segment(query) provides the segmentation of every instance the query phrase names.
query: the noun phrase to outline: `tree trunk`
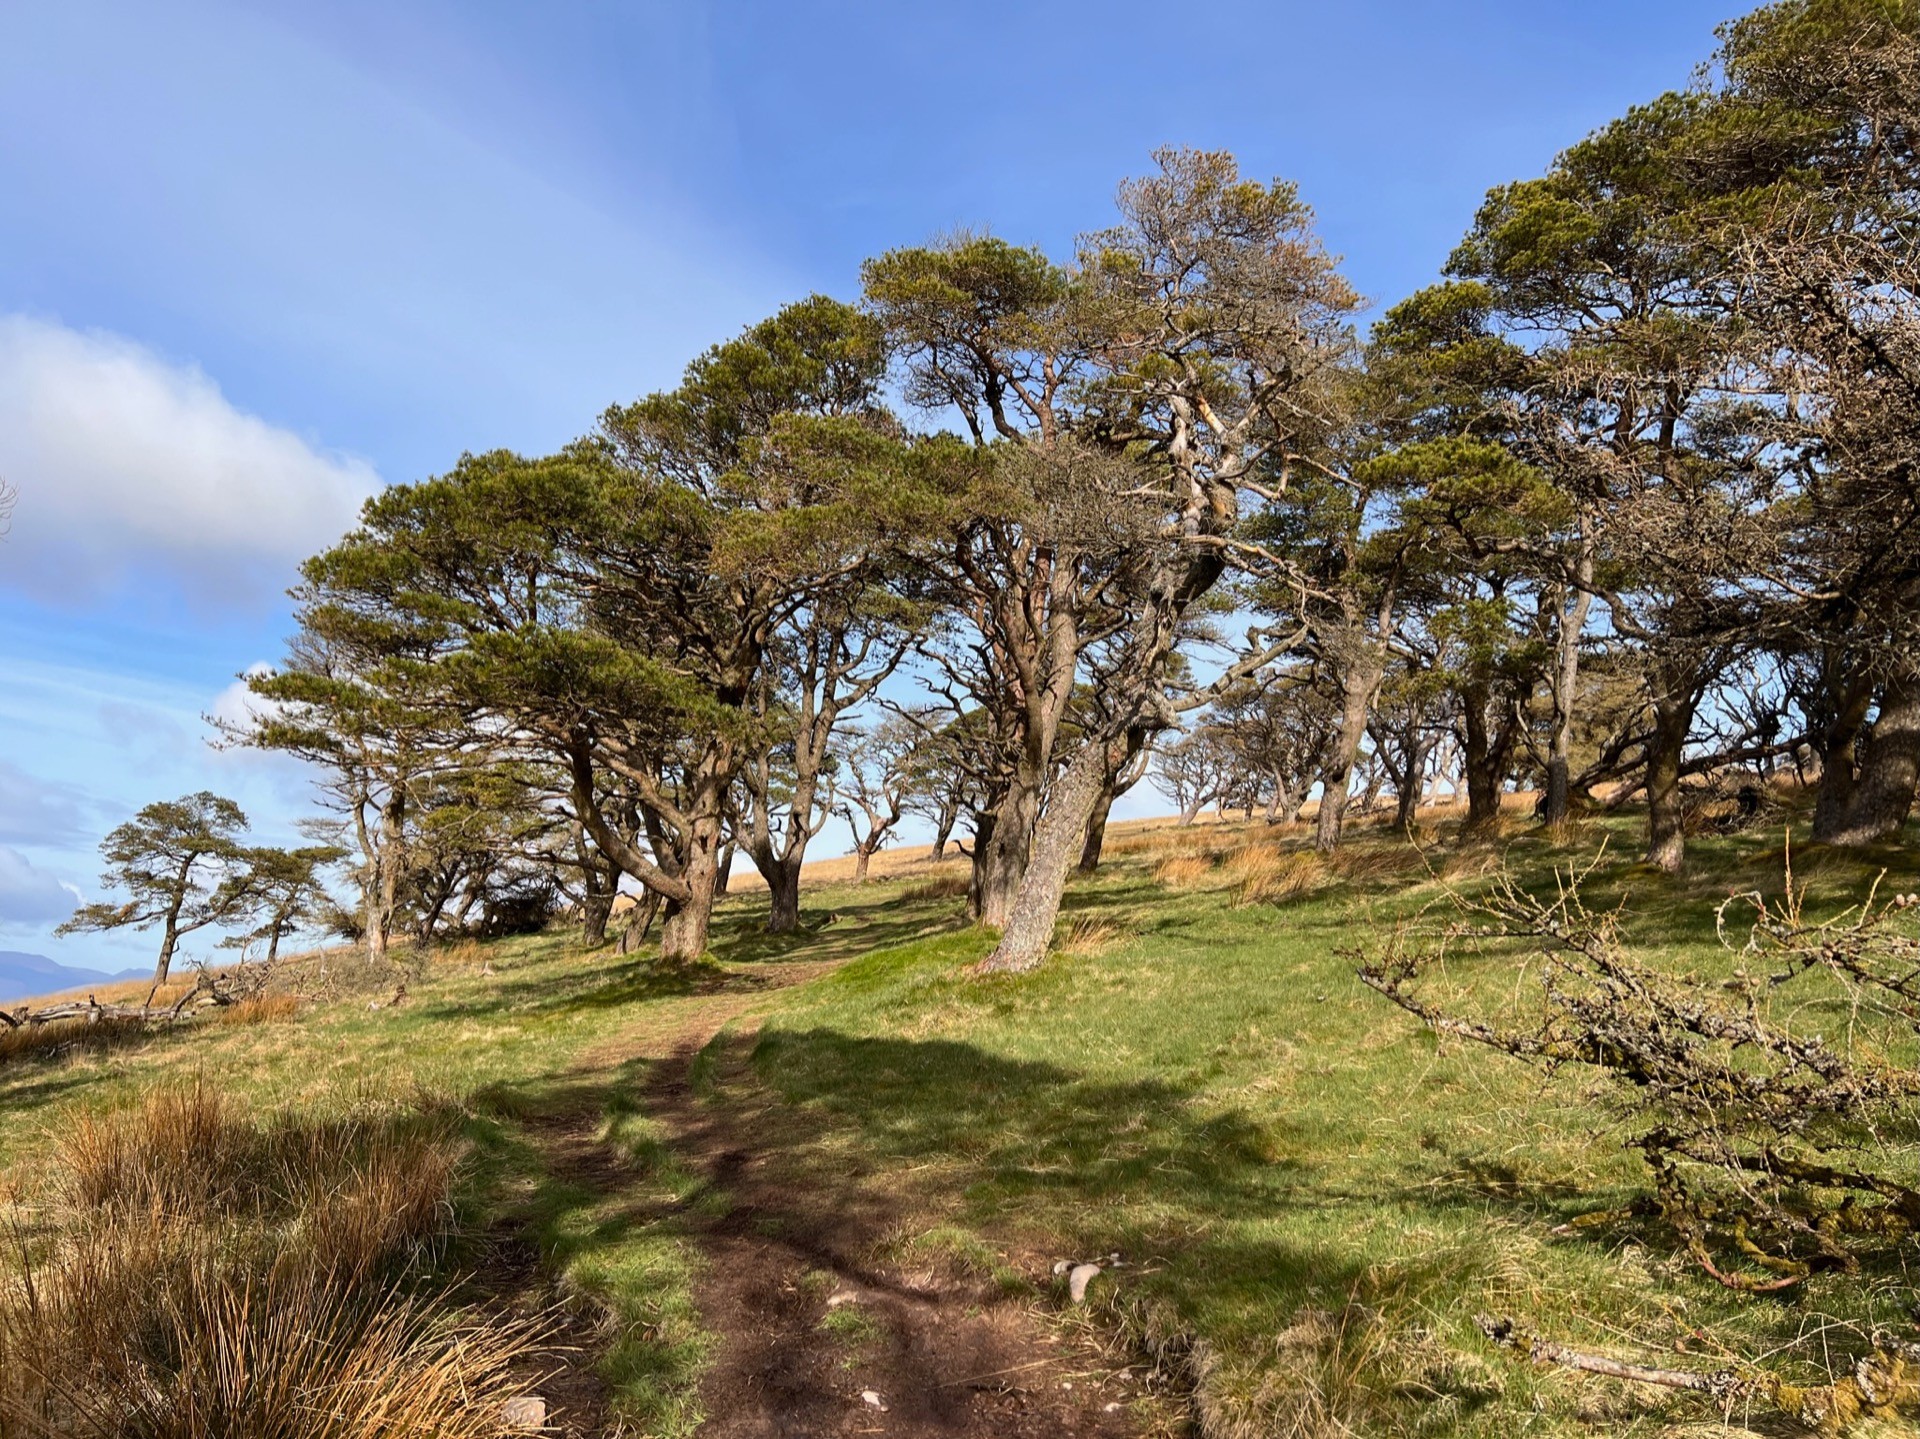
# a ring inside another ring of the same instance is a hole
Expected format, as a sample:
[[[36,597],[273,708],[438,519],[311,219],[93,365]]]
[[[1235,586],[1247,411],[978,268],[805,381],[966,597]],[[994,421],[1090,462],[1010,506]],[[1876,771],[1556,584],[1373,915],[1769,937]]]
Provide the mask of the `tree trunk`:
[[[1561,609],[1557,640],[1558,654],[1550,688],[1552,709],[1542,820],[1549,826],[1563,825],[1571,818],[1571,751],[1573,724],[1576,714],[1580,655],[1579,646],[1592,599],[1587,590],[1577,588],[1568,604]],[[1590,582],[1591,560],[1584,560],[1579,574]]]
[[[1920,675],[1905,673],[1887,681],[1880,694],[1878,714],[1866,734],[1864,746],[1848,743],[1847,753],[1829,758],[1828,767],[1847,770],[1849,779],[1830,802],[1825,770],[1816,811],[1814,839],[1841,847],[1857,847],[1879,842],[1898,832],[1910,816],[1920,782]]]
[[[737,847],[729,841],[722,849],[716,872],[715,895],[727,895],[729,889],[730,875]]]
[[[663,962],[675,964],[693,963],[706,953],[719,872],[719,837],[713,828],[696,823],[691,834],[686,863],[680,877],[688,887],[689,895],[685,902],[669,900],[665,907],[660,956]]]
[[[857,885],[864,884],[868,881],[868,871],[873,850],[862,844],[856,846],[856,862],[852,882]]]
[[[1468,793],[1468,813],[1464,826],[1466,833],[1480,832],[1492,827],[1499,818],[1503,766],[1488,733],[1486,717],[1490,696],[1483,686],[1469,685],[1462,692],[1462,715],[1465,732],[1463,767]]]
[[[1038,827],[1026,875],[1007,918],[998,947],[980,966],[981,972],[1027,972],[1037,967],[1049,949],[1067,874],[1083,844],[1086,829],[1101,790],[1106,766],[1105,744],[1087,742],[1056,781],[1046,811]]]
[[[994,818],[989,837],[978,842],[976,918],[983,924],[996,927],[1004,926],[1027,868],[1040,796],[1038,783],[1031,774],[1024,772],[1016,775]]]
[[[773,861],[762,873],[769,887],[770,901],[766,932],[774,936],[794,933],[799,928],[801,880],[799,857]]]
[[[1087,824],[1081,855],[1077,867],[1081,874],[1091,874],[1097,871],[1102,855],[1104,837],[1114,798],[1114,792],[1111,782],[1101,786]]]
[[[404,826],[405,789],[396,781],[380,814],[380,834],[377,869],[371,890],[366,899],[366,925],[369,963],[380,964],[387,958],[391,928],[397,904],[401,865],[401,849]]]
[[[608,924],[615,894],[610,890],[604,893],[587,892],[582,904],[582,935],[584,946],[595,949],[606,942]]]
[[[1821,764],[1812,825],[1812,839],[1827,844],[1851,828],[1866,733],[1874,697],[1873,683],[1850,667],[1844,677],[1830,682],[1825,689],[1832,704],[1817,734]]]
[[[1316,822],[1315,848],[1320,852],[1330,853],[1337,849],[1341,839],[1344,819],[1349,803],[1353,772],[1378,679],[1370,671],[1363,675],[1349,675],[1344,686],[1342,719],[1339,730],[1322,769],[1322,795]]]
[[[1396,779],[1396,828],[1403,834],[1409,833],[1416,822],[1418,806],[1422,790],[1422,772],[1424,761],[1424,747],[1417,737],[1410,737],[1406,748],[1406,762]]]
[[[154,986],[162,985],[167,981],[178,940],[176,925],[178,910],[177,904],[173,910],[167,917],[161,948],[157,959],[153,981]]]
[[[952,831],[957,820],[958,810],[956,805],[948,804],[941,809],[934,833],[929,862],[938,863],[942,861]]]
[[[1655,702],[1654,732],[1649,741],[1645,784],[1648,808],[1648,844],[1646,863],[1666,873],[1678,874],[1683,867],[1685,846],[1683,795],[1680,782],[1685,743],[1690,730],[1697,700],[1690,694],[1683,698],[1661,698]]]

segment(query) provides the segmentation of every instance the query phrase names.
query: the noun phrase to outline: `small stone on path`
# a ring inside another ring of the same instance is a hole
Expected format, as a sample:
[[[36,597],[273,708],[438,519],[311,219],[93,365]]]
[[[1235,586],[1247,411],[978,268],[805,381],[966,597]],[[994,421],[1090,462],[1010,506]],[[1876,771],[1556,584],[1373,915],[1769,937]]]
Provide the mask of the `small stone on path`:
[[[547,1420],[546,1400],[538,1396],[523,1396],[507,1400],[502,1407],[502,1424],[506,1429],[517,1432],[538,1431],[546,1428]]]

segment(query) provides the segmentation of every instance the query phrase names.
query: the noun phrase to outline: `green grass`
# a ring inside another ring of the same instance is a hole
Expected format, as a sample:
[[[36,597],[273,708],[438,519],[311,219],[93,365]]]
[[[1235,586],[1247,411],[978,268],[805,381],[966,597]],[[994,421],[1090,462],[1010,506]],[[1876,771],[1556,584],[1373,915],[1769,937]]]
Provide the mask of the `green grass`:
[[[1381,832],[1361,832],[1331,879],[1289,901],[1240,905],[1225,882],[1172,893],[1154,881],[1156,853],[1120,853],[1069,893],[1062,932],[1082,915],[1112,926],[1112,938],[1020,978],[979,982],[960,972],[991,947],[951,899],[907,899],[901,882],[808,896],[839,921],[781,940],[763,935],[753,896],[729,899],[716,927],[713,964],[676,974],[553,934],[488,946],[491,976],[472,963],[427,965],[401,1008],[368,1008],[378,990],[311,1006],[297,1021],[169,1035],[58,1060],[0,1063],[0,1173],[31,1171],[52,1128],[168,1076],[203,1072],[260,1107],[366,1090],[447,1094],[468,1109],[477,1211],[536,1239],[568,1291],[603,1311],[610,1348],[602,1363],[631,1434],[688,1435],[698,1422],[695,1386],[715,1347],[692,1300],[700,1266],[679,1206],[726,1204],[684,1170],[644,1104],[650,1056],[718,1029],[688,1075],[698,1103],[777,1119],[784,1162],[830,1205],[856,1190],[884,1193],[902,1216],[882,1261],[961,1272],[1011,1293],[1058,1295],[1052,1260],[1124,1256],[1092,1289],[1092,1319],[1193,1386],[1216,1434],[1637,1434],[1711,1417],[1699,1403],[1530,1368],[1490,1349],[1472,1324],[1477,1312],[1507,1313],[1565,1342],[1672,1358],[1677,1340],[1708,1329],[1733,1352],[1818,1359],[1830,1323],[1899,1315],[1903,1291],[1822,1278],[1787,1300],[1741,1299],[1706,1282],[1654,1232],[1603,1230],[1559,1241],[1552,1226],[1630,1195],[1641,1178],[1591,1077],[1557,1079],[1436,1039],[1355,980],[1351,952],[1503,859],[1534,885],[1608,840],[1587,892],[1595,904],[1624,903],[1628,939],[1666,964],[1721,965],[1711,910],[1731,889],[1778,885],[1779,833],[1695,842],[1689,874],[1677,880],[1638,867],[1632,819],[1623,816],[1560,848],[1527,831],[1501,844],[1417,851]],[[1901,889],[1916,885],[1912,848],[1861,857],[1796,852],[1796,870],[1828,904],[1855,896],[1883,863]],[[1531,969],[1510,957],[1462,955],[1448,977],[1477,1004],[1528,1003]],[[583,1177],[555,1164],[541,1137],[568,1115],[589,1124],[613,1153],[613,1168]],[[803,986],[768,988],[766,964],[789,960],[845,962]]]

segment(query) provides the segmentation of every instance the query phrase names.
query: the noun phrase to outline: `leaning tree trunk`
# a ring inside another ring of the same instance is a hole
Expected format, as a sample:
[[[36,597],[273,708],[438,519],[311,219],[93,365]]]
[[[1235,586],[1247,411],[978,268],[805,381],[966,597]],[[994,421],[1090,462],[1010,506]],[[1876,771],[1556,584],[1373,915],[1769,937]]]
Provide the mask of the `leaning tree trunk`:
[[[1814,839],[1844,848],[1873,844],[1897,833],[1911,815],[1920,781],[1920,677],[1909,672],[1889,680],[1882,689],[1878,714],[1865,736],[1859,755],[1842,754],[1829,761],[1829,766],[1848,770],[1849,780],[1833,802],[1817,806]],[[1828,801],[1826,777],[1823,771],[1821,801]]]
[[[938,863],[943,860],[948,842],[958,817],[958,806],[948,802],[941,808],[934,832],[930,856],[930,863]]]
[[[1645,784],[1648,810],[1648,845],[1645,863],[1663,872],[1677,874],[1683,868],[1685,848],[1684,797],[1680,781],[1685,744],[1691,726],[1696,702],[1690,695],[1682,698],[1664,697],[1656,701],[1653,732],[1648,743]]]
[[[1353,773],[1377,680],[1370,674],[1350,675],[1344,685],[1342,718],[1339,731],[1321,771],[1322,795],[1316,821],[1315,847],[1319,852],[1330,853],[1337,849],[1341,839],[1344,819],[1349,803]]]
[[[1027,972],[1039,966],[1050,946],[1067,876],[1084,841],[1087,826],[1102,788],[1106,765],[1105,744],[1086,743],[1055,782],[1045,813],[1036,831],[1027,870],[1027,882],[1022,884],[995,951],[978,967],[983,972]]]
[[[177,920],[179,907],[177,903],[167,917],[161,945],[154,972],[153,983],[156,987],[167,983],[171,964],[178,944]]]
[[[1092,811],[1089,817],[1077,870],[1083,874],[1091,874],[1097,871],[1102,855],[1105,834],[1114,799],[1114,791],[1111,783],[1104,783],[1100,788]]]

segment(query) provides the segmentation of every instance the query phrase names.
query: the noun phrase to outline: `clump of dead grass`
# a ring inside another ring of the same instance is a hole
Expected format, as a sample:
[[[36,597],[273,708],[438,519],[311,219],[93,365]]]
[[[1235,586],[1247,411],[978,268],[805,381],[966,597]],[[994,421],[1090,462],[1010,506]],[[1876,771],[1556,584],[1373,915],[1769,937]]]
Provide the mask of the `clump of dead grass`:
[[[1154,880],[1165,888],[1178,892],[1188,891],[1207,887],[1217,876],[1213,857],[1207,853],[1185,853],[1171,856],[1161,861],[1154,870]]]
[[[909,902],[926,902],[966,897],[969,892],[971,883],[970,874],[964,869],[939,874],[918,884],[909,887],[902,892],[902,898]]]
[[[360,1102],[334,1113],[283,1111],[258,1119],[204,1081],[154,1088],[128,1109],[81,1118],[57,1143],[39,1194],[26,1196],[37,1223],[0,1257],[0,1439],[137,1435],[184,1439],[243,1434],[303,1439],[496,1434],[503,1401],[518,1390],[512,1367],[537,1341],[532,1331],[451,1305],[434,1275],[454,1225],[463,1154],[451,1111],[441,1104]]]
[[[258,1024],[284,1022],[293,1019],[299,1012],[299,997],[289,993],[257,995],[220,1008],[216,1012],[217,1022],[225,1026],[242,1027]]]
[[[1228,857],[1222,868],[1222,874],[1233,886],[1232,905],[1237,908],[1262,903],[1278,904],[1306,896],[1326,886],[1332,878],[1326,859],[1313,851],[1287,850],[1255,845],[1235,852]]]
[[[1355,884],[1377,883],[1407,875],[1423,868],[1424,863],[1418,852],[1409,846],[1391,845],[1343,846],[1326,858],[1332,871],[1347,882]]]
[[[1067,935],[1057,948],[1063,953],[1085,957],[1095,956],[1110,948],[1125,936],[1125,930],[1119,924],[1090,913],[1083,913],[1074,917],[1069,926]]]

